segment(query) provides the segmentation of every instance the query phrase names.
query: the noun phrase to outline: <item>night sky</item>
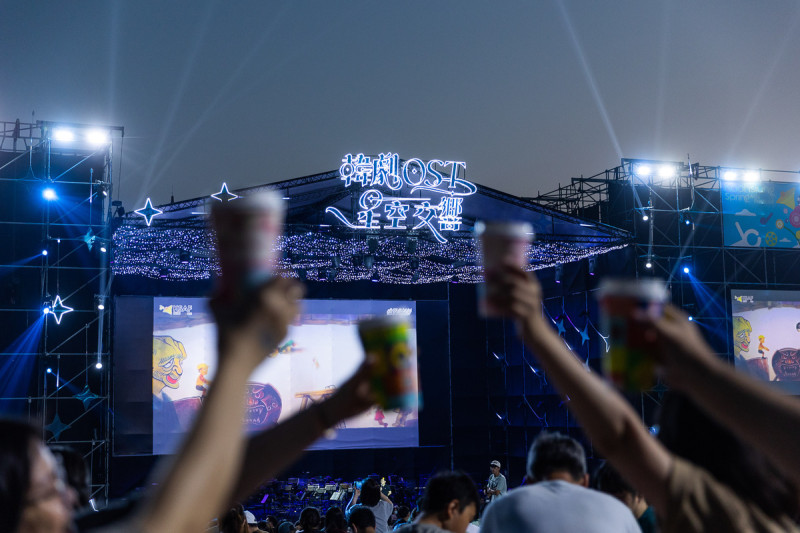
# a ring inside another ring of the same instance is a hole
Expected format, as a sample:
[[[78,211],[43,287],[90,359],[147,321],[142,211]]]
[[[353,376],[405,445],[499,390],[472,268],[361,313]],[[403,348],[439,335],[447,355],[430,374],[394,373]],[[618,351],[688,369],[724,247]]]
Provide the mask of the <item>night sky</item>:
[[[0,120],[42,120],[121,125],[127,132],[122,146],[115,144],[117,195],[129,209],[140,207],[148,195],[157,203],[215,193],[224,180],[234,189],[337,169],[344,153],[397,152],[401,157],[466,161],[469,180],[529,197],[550,190],[574,176],[591,175],[616,166],[623,157],[691,161],[703,164],[789,170],[800,170],[800,53],[800,1],[607,1],[292,1],[212,2],[203,0],[26,2],[0,1]]]

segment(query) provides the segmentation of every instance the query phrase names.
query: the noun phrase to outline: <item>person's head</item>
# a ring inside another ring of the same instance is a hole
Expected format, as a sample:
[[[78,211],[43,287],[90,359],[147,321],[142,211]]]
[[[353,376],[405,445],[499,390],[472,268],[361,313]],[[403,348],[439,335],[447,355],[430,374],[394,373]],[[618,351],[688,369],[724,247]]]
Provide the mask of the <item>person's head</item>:
[[[197,369],[200,375],[204,376],[208,374],[209,367],[206,363],[202,363],[197,366]]]
[[[245,522],[247,525],[247,530],[249,533],[253,533],[258,531],[258,523],[253,513],[245,509],[244,514]]]
[[[279,524],[278,529],[277,528],[278,533],[290,533],[295,531],[294,523],[293,525],[290,521],[285,521]]]
[[[347,527],[347,522],[343,511],[340,507],[334,506],[329,508],[325,515],[325,526],[328,531],[339,530],[346,531]]]
[[[477,489],[471,478],[462,472],[447,471],[438,473],[428,481],[423,495],[422,512],[425,516],[437,517],[447,531],[458,533],[464,533],[467,527],[476,515],[479,503],[479,497]]]
[[[227,511],[220,519],[219,527],[220,533],[248,533],[249,530],[245,516],[245,511],[241,504],[236,504]]]
[[[75,510],[89,505],[89,501],[91,497],[91,482],[89,470],[83,456],[75,450],[67,446],[59,445],[49,446],[50,450],[62,466],[65,474],[67,483],[75,492],[77,497],[75,503]]]
[[[557,432],[542,432],[534,441],[529,452],[527,462],[527,475],[534,483],[549,480],[562,480],[588,487],[588,478],[584,448],[577,440]]]
[[[381,488],[379,483],[373,478],[367,478],[362,482],[361,497],[361,502],[365,505],[371,507],[377,505],[381,498]]]
[[[274,531],[270,523],[266,520],[259,520],[258,523],[257,528],[261,531],[273,533]]]
[[[374,515],[371,509],[363,505],[356,505],[350,509],[347,517],[348,519],[347,525],[352,528],[354,533],[374,533],[376,524]]]
[[[322,523],[321,515],[318,509],[314,507],[307,507],[302,510],[299,520],[300,529],[307,532],[309,531],[320,530]]]
[[[611,464],[605,460],[595,472],[594,483],[594,488],[602,492],[612,495],[621,501],[633,511],[639,496],[635,488],[627,482]]]
[[[62,477],[55,457],[42,442],[40,436],[41,430],[27,423],[8,420],[0,420],[0,531],[25,533],[32,532],[62,533],[68,530],[72,517],[72,510],[76,497],[74,491],[67,486]]]
[[[664,396],[659,420],[660,426],[658,437],[671,452],[705,469],[720,482],[726,485],[742,498],[754,502],[768,515],[773,517],[786,516],[796,517],[800,510],[796,487],[768,461],[766,456],[744,443],[706,414],[684,395],[671,392]]]
[[[279,524],[278,519],[274,516],[271,515],[267,516],[266,520],[271,526],[273,531],[277,531]]]
[[[397,518],[400,520],[407,521],[410,517],[411,512],[408,506],[403,505],[399,505],[396,510]]]
[[[492,460],[490,464],[490,471],[492,475],[497,476],[500,474],[501,464],[498,460]]]

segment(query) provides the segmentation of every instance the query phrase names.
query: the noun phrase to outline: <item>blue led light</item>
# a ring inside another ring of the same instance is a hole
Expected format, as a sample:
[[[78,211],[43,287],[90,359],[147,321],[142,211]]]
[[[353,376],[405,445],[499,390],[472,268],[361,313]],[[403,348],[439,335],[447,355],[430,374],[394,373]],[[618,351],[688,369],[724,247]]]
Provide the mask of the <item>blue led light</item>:
[[[134,211],[136,213],[144,217],[146,222],[147,226],[150,226],[153,218],[158,215],[162,214],[164,212],[153,207],[152,203],[150,198],[148,196],[145,207]]]
[[[48,250],[44,249],[43,249],[41,253],[43,257],[48,255]]]
[[[686,265],[683,269],[683,272],[687,274],[690,272],[690,268],[687,266]]]
[[[47,188],[43,189],[42,194],[43,198],[48,201],[53,201],[57,199],[57,195],[54,189],[50,187],[45,187]]]

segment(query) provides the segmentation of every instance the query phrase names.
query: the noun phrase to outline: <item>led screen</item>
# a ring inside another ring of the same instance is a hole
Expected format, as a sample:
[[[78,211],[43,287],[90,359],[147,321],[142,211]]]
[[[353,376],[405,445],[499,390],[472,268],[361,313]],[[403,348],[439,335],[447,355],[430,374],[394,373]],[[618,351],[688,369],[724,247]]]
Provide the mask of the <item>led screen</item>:
[[[794,390],[800,386],[800,360],[797,355],[800,348],[800,291],[743,290],[731,290],[732,311],[733,349],[734,361],[737,368],[760,380],[781,383],[783,389]]]
[[[304,300],[299,318],[290,326],[288,336],[252,375],[248,383],[245,423],[249,432],[267,428],[333,393],[359,366],[364,357],[357,331],[357,321],[362,318],[391,314],[406,315],[411,322],[410,339],[412,351],[416,355],[416,303],[407,301],[365,300]],[[153,408],[153,454],[172,454],[189,427],[216,372],[216,339],[215,328],[206,298],[155,297],[153,301],[153,356],[152,360]],[[398,447],[418,446],[418,408],[414,405],[411,409],[385,411],[375,407],[359,416],[344,422],[331,434],[315,443],[312,449]]]

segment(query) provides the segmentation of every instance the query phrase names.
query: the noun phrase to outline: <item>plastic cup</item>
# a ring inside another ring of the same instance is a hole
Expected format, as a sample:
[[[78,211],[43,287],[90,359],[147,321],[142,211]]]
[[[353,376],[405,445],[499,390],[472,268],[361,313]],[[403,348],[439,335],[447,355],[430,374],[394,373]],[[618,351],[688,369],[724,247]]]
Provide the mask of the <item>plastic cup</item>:
[[[644,330],[629,320],[631,313],[637,309],[641,309],[654,318],[660,317],[670,294],[665,284],[661,279],[608,279],[601,282],[598,292],[601,310],[602,328],[608,336],[609,348],[603,359],[603,366],[606,377],[621,390],[632,391],[641,391],[651,389],[655,384],[655,360],[653,356],[654,344],[646,340]]]
[[[480,222],[475,223],[475,232],[485,276],[508,262],[523,268],[528,264],[527,255],[528,249],[534,238],[534,233],[531,224],[523,222]],[[484,317],[500,317],[504,314],[489,302],[498,289],[488,282],[483,284],[478,285],[478,303],[480,315]]]
[[[274,274],[280,252],[276,245],[282,230],[285,208],[281,197],[273,191],[268,191],[227,202],[215,203],[212,208],[211,217],[213,227],[216,232],[218,252],[222,274],[218,282],[218,296],[225,301],[239,301],[252,289],[270,279]]]
[[[403,409],[415,407],[418,400],[416,366],[409,340],[409,322],[404,317],[389,315],[359,321],[358,330],[366,355],[374,358],[374,371],[372,377],[372,387],[379,405],[384,409]]]

